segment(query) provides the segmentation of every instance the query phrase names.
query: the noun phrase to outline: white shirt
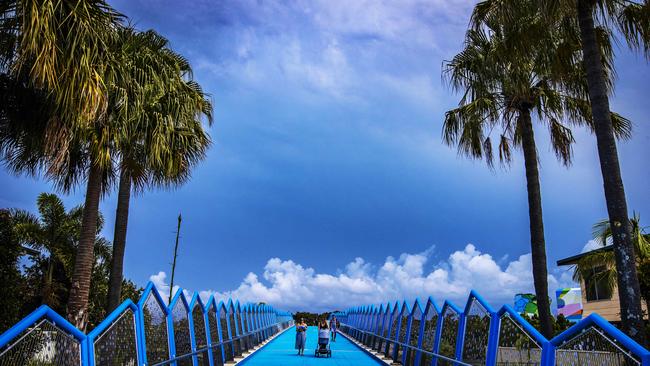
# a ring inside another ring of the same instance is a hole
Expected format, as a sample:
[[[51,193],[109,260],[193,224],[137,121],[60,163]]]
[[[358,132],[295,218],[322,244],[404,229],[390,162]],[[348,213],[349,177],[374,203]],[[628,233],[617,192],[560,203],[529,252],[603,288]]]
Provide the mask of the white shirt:
[[[327,329],[319,329],[318,333],[318,337],[321,338],[329,338],[329,330]]]

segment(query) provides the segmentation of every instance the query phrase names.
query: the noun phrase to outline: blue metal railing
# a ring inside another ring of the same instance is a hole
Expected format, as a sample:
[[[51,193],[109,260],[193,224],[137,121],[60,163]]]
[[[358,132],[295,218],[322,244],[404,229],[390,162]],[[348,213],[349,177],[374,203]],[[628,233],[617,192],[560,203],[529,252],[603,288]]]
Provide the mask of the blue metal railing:
[[[178,291],[170,304],[166,306],[154,285],[149,282],[137,304],[128,299],[112,312],[94,329],[86,335],[46,305],[41,306],[0,336],[0,365],[21,365],[25,364],[90,366],[99,365],[134,365],[220,366],[259,344],[275,334],[293,324],[291,314],[263,304],[241,304],[237,301],[219,302],[211,296],[205,306],[196,292],[188,302],[182,290]]]
[[[0,365],[42,364],[47,365],[167,365],[185,366],[222,365],[293,324],[291,314],[260,304],[241,304],[237,301],[218,302],[213,296],[204,304],[196,293],[188,300],[181,290],[167,307],[153,284],[148,284],[137,304],[128,299],[88,334],[84,334],[47,306],[41,306],[0,336]],[[374,306],[364,306],[333,314],[341,321],[341,331],[397,363],[419,366],[440,365],[635,365],[650,366],[650,353],[597,314],[592,314],[552,339],[548,340],[507,304],[496,311],[478,294],[472,291],[463,309],[446,300],[440,309],[431,297],[423,305],[417,299],[411,307],[407,302]]]
[[[437,365],[538,365],[542,366],[565,365],[596,365],[600,366],[635,365],[650,366],[650,351],[644,348],[597,314],[590,315],[552,339],[548,340],[507,304],[496,312],[477,292],[471,291],[464,310],[446,300],[440,309],[430,297],[423,308],[417,299],[411,308],[406,302],[376,306],[372,305],[356,307],[333,314],[341,323],[341,330],[359,342],[397,363],[422,366]]]

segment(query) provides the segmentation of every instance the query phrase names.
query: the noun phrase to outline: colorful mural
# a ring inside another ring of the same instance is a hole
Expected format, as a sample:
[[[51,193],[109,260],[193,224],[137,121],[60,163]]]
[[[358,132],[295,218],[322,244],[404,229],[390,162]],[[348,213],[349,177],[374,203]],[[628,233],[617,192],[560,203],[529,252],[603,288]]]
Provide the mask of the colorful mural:
[[[535,294],[526,293],[524,294],[516,294],[514,298],[514,307],[515,311],[522,315],[524,314],[530,316],[537,315],[538,313],[536,298]]]
[[[556,291],[557,306],[558,308],[557,314],[565,316],[568,320],[576,322],[582,319],[582,314],[583,312],[581,290],[580,288],[561,288]]]

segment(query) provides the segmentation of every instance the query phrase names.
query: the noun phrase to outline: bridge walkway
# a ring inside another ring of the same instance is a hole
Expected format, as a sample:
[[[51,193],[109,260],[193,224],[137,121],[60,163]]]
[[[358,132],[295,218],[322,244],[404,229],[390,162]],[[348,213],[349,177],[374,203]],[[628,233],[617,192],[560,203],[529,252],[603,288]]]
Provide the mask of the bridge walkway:
[[[252,366],[271,366],[275,365],[288,366],[310,366],[314,365],[323,366],[369,366],[386,365],[365,352],[346,338],[339,334],[336,339],[336,342],[330,342],[332,351],[332,358],[315,357],[314,353],[317,341],[317,327],[309,326],[307,333],[307,346],[303,356],[299,356],[294,348],[295,338],[295,332],[293,327],[287,330],[263,347],[241,362],[239,365]]]

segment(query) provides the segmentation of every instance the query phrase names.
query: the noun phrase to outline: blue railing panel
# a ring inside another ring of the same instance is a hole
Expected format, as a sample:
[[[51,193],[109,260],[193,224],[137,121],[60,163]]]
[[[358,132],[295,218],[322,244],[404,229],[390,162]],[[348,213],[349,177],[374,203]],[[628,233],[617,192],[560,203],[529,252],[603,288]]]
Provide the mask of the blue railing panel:
[[[506,305],[501,308],[497,314],[499,325],[499,332],[496,341],[497,345],[496,358],[496,364],[517,364],[538,365],[542,364],[543,354],[552,346],[548,340],[511,307]]]
[[[139,349],[139,339],[141,339],[139,332],[139,312],[138,308],[131,300],[127,299],[110,314],[92,331],[88,334],[87,339],[89,354],[88,362],[89,366],[100,365],[138,365],[142,360]]]
[[[597,314],[592,314],[550,341],[556,349],[554,353],[555,359],[554,364],[559,365],[586,364],[619,365],[645,365],[650,363],[650,352],[642,347]]]
[[[629,365],[650,366],[650,351],[644,348],[597,314],[592,314],[549,341],[508,305],[503,306],[497,313],[477,292],[472,291],[463,311],[450,302],[445,301],[440,311],[433,300],[429,298],[423,311],[418,299],[409,313],[407,304],[397,302],[393,308],[389,303],[386,307],[356,307],[336,314],[341,323],[341,329],[360,341],[375,338],[368,346],[379,350],[387,356],[406,366],[452,365],[539,365],[543,366],[570,365]],[[373,319],[369,322],[360,321],[367,313]],[[375,309],[369,313],[366,309]]]
[[[167,360],[173,357],[173,351],[170,347],[170,338],[169,311],[158,291],[150,282],[145,289],[138,304],[140,326],[141,330],[139,333],[141,338],[140,342],[141,354],[144,363],[149,364],[153,364]]]
[[[87,335],[77,329],[47,306],[41,306],[0,336],[0,365],[44,364],[69,365],[162,365],[221,366],[236,355],[293,324],[291,314],[277,311],[268,305],[243,304],[232,300],[225,304],[210,297],[206,308],[196,292],[189,302],[181,290],[167,307],[153,284],[148,284],[137,305],[128,299]],[[376,306],[372,305],[357,307],[336,314],[341,324],[341,330],[406,366],[455,365],[620,365],[650,366],[650,352],[596,314],[591,315],[549,341],[509,306],[503,306],[497,313],[476,293],[472,290],[463,311],[447,300],[440,311],[430,297],[423,308],[418,300],[410,307],[406,302]]]
[[[463,314],[463,323],[460,329],[462,336],[462,341],[459,345],[462,350],[460,358],[466,363],[485,365],[487,362],[489,354],[489,343],[492,320],[494,312],[484,300],[472,292],[469,298]]]
[[[207,322],[209,326],[209,339],[211,354],[211,362],[213,366],[222,366],[225,362],[224,351],[222,343],[222,338],[217,305],[217,304],[212,294],[208,300],[207,317]]]
[[[410,308],[405,300],[402,304],[397,326],[397,339],[396,346],[394,352],[392,356],[394,361],[398,361],[402,359],[403,352],[403,348],[402,344],[407,343],[408,325],[409,317],[411,312]]]
[[[393,313],[391,315],[389,325],[388,342],[385,353],[386,357],[392,358],[395,350],[395,342],[397,339],[397,333],[399,325],[399,316],[401,308],[399,303],[396,303],[393,309]]]
[[[421,338],[423,322],[422,322],[424,313],[423,312],[419,299],[416,299],[413,306],[409,317],[406,343],[413,348],[406,349],[402,358],[402,365],[414,365],[420,352],[416,350],[421,348]]]
[[[70,323],[47,306],[42,305],[0,336],[0,364],[15,365],[46,364],[69,366],[87,365],[88,347],[85,335]]]
[[[194,366],[211,366],[212,355],[211,350],[208,346],[210,342],[209,323],[207,319],[207,312],[198,294],[195,291],[190,302],[190,322],[192,331],[192,350],[197,353],[193,357],[193,362]]]
[[[192,336],[193,330],[190,323],[189,309],[189,305],[182,289],[179,289],[176,293],[169,306],[169,309],[171,321],[171,331],[172,335],[170,343],[170,349],[173,348],[172,358],[183,355],[190,354],[193,352],[192,342],[193,344]],[[177,366],[193,366],[192,358],[185,358],[175,362]]]
[[[440,311],[431,297],[429,297],[425,306],[422,328],[421,329],[421,344],[419,348],[425,351],[433,352],[436,341],[436,337],[438,332],[438,328],[440,315]],[[416,364],[421,365],[431,365],[434,361],[432,355],[420,351],[416,360]]]
[[[380,349],[381,341],[380,337],[382,333],[384,318],[385,309],[382,303],[377,310],[375,317],[376,317],[374,332],[375,337],[373,339],[373,343],[371,348],[377,351]],[[340,318],[344,320],[344,315]]]

